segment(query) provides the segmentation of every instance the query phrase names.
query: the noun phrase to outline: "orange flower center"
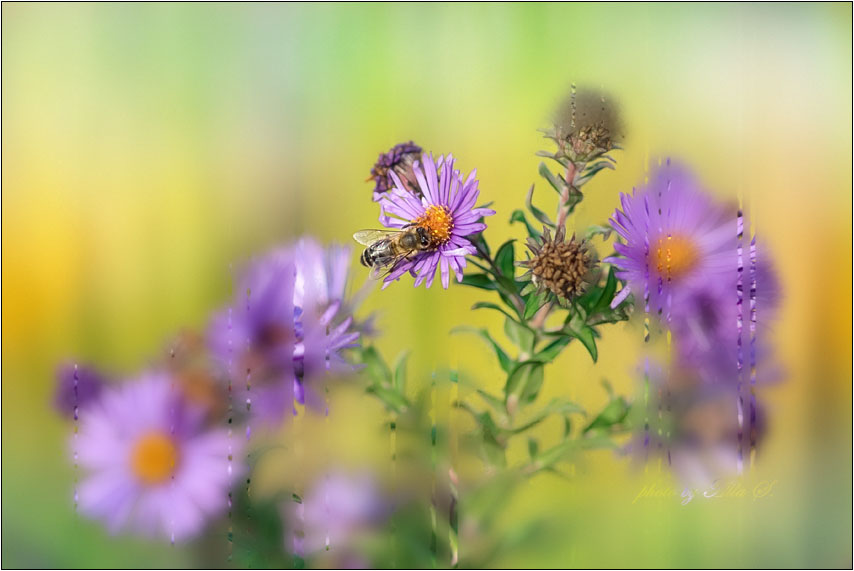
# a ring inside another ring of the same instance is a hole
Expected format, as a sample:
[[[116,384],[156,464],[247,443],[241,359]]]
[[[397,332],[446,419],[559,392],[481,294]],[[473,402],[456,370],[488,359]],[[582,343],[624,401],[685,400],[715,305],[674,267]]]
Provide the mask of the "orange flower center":
[[[134,475],[145,485],[157,485],[169,480],[174,473],[178,458],[178,449],[170,436],[161,432],[149,432],[141,437],[134,445],[131,455],[131,468]]]
[[[669,235],[660,238],[651,249],[651,260],[659,275],[669,281],[680,278],[693,269],[698,261],[698,251],[693,241],[683,236],[675,235]]]
[[[427,209],[425,213],[415,221],[416,225],[426,228],[430,233],[434,245],[441,245],[449,241],[453,227],[453,219],[447,209],[443,206],[431,205]]]

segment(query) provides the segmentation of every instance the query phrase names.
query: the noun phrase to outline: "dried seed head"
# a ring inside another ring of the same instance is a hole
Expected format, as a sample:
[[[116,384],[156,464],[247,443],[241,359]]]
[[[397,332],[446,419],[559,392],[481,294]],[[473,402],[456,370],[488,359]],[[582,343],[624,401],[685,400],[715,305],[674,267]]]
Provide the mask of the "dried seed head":
[[[587,287],[594,279],[598,261],[594,252],[584,240],[577,241],[574,235],[566,242],[565,231],[561,226],[552,239],[548,228],[545,228],[540,242],[532,238],[528,238],[528,246],[534,257],[518,264],[530,270],[523,278],[529,276],[538,291],[550,290],[563,303],[583,294]]]
[[[563,102],[556,113],[554,127],[545,136],[554,140],[559,148],[554,158],[566,157],[573,162],[587,162],[613,149],[623,138],[623,127],[616,103],[601,92],[589,89],[583,89],[577,92],[573,91]]]

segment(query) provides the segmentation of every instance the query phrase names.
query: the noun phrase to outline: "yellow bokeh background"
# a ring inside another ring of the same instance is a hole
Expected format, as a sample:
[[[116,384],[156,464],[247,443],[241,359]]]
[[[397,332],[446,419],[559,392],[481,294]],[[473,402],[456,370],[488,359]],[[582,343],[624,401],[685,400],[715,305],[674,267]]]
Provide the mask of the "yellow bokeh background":
[[[365,178],[378,152],[409,138],[438,154],[452,151],[464,171],[477,167],[482,197],[498,211],[485,235],[494,247],[523,230],[506,222],[536,176],[542,129],[572,83],[605,89],[620,103],[628,133],[617,170],[597,176],[571,223],[579,228],[606,222],[621,191],[630,191],[665,156],[687,163],[721,199],[741,199],[782,280],[782,308],[772,333],[787,379],[759,395],[771,414],[769,438],[744,486],[776,480],[775,494],[762,500],[737,498],[703,502],[637,501],[642,484],[623,458],[597,452],[573,484],[544,475],[529,482],[510,502],[505,521],[534,517],[556,522],[545,547],[522,548],[499,561],[503,566],[787,566],[851,566],[851,377],[852,73],[851,4],[496,4],[301,4],[295,5],[177,4],[5,4],[2,8],[2,354],[3,566],[193,566],[193,550],[111,536],[73,513],[66,441],[69,427],[49,408],[55,367],[66,358],[95,363],[121,377],[147,366],[181,327],[204,329],[209,313],[229,300],[234,269],[248,257],[308,232],[325,241],[349,242],[352,231],[378,225]],[[368,298],[363,311],[379,311],[379,348],[389,357],[411,350],[410,371],[423,380],[439,367],[457,367],[487,387],[504,382],[481,341],[448,333],[459,323],[500,329],[499,319],[468,309],[486,293],[463,288],[416,290],[406,280]],[[633,371],[641,350],[637,327],[621,325],[605,330],[596,365],[575,345],[548,369],[541,399],[567,395],[594,409],[606,401],[599,381],[605,377],[624,395],[636,391]],[[375,427],[380,406],[367,396],[347,393],[339,425],[349,429],[329,432],[326,452],[373,459],[388,448]],[[539,182],[537,200],[550,211],[553,199]]]

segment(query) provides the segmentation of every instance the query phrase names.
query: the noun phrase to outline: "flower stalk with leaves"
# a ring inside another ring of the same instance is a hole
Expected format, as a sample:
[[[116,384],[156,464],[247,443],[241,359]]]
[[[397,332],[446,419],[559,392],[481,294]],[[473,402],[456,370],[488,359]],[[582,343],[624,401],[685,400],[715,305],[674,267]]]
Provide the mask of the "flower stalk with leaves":
[[[555,173],[543,162],[538,171],[558,196],[555,221],[533,204],[533,184],[525,199],[526,210],[513,210],[509,222],[524,224],[530,253],[524,261],[517,255],[514,238],[500,245],[494,254],[483,231],[467,237],[475,252],[467,252],[467,261],[479,270],[462,275],[461,284],[497,294],[499,303],[485,299],[474,304],[473,308],[499,312],[504,318],[504,333],[514,346],[511,351],[499,343],[495,334],[484,328],[458,327],[453,331],[474,333],[488,343],[506,377],[501,394],[493,394],[472,383],[478,402],[458,401],[454,405],[471,416],[477,427],[477,447],[491,477],[482,482],[460,485],[460,517],[474,521],[474,529],[487,529],[496,503],[483,498],[511,492],[520,480],[546,471],[564,476],[557,466],[585,449],[615,447],[612,436],[628,430],[629,405],[625,398],[615,395],[606,384],[610,400],[599,412],[589,413],[579,404],[560,397],[539,405],[536,400],[543,386],[546,369],[574,339],[582,344],[596,362],[598,327],[628,319],[626,306],[611,307],[619,281],[612,268],[603,273],[590,240],[598,235],[608,238],[611,229],[592,225],[579,240],[575,235],[566,240],[566,221],[584,197],[582,188],[604,169],[615,169],[616,160],[606,153],[617,148],[617,120],[612,108],[600,113],[588,112],[590,97],[601,103],[603,98],[583,92],[584,113],[572,113],[569,124],[559,124],[545,135],[556,143],[556,152],[540,153],[556,162],[563,173]],[[399,361],[393,372],[374,348],[368,346],[359,351],[369,379],[368,391],[386,404],[398,431],[407,426],[414,431],[430,429],[410,414],[416,404],[405,395],[405,361]],[[563,420],[562,441],[542,451],[536,438],[529,436],[531,430],[553,416]],[[528,461],[510,467],[506,453],[512,439],[527,439]],[[448,382],[463,383],[458,372],[449,372]],[[516,266],[528,267],[527,276],[516,275]],[[450,534],[452,543],[459,540],[455,532]],[[542,233],[534,224],[542,225]]]

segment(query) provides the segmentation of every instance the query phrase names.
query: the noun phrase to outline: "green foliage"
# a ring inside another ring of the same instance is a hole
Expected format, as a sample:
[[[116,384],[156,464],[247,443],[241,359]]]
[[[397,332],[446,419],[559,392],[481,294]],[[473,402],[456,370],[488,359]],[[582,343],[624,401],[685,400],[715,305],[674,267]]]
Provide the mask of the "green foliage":
[[[493,279],[488,275],[484,273],[468,273],[463,276],[462,284],[482,289],[491,290],[496,290],[496,285]]]
[[[495,257],[495,264],[501,273],[501,277],[513,278],[515,269],[514,262],[514,244],[515,240],[508,240],[498,250]]]
[[[235,565],[244,568],[278,569],[287,568],[299,568],[302,561],[285,553],[283,547],[285,532],[280,515],[278,498],[259,500],[250,496],[246,487],[240,486],[235,490],[231,520],[231,531],[226,534],[231,544],[231,558]]]
[[[545,163],[540,163],[538,170],[539,174],[543,177],[558,194],[561,195],[567,187],[567,183],[562,176],[554,174]]]
[[[615,395],[613,389],[607,381],[603,381],[603,385],[608,393],[609,397],[609,401],[601,411],[583,430],[583,434],[602,435],[607,435],[627,428],[627,422],[630,412],[630,404],[621,396]]]
[[[532,291],[527,294],[525,305],[523,319],[527,320],[533,317],[536,313],[544,304],[547,297],[546,293],[537,293]],[[525,292],[523,288],[522,296]]]
[[[510,340],[523,352],[529,354],[533,351],[535,340],[535,333],[527,326],[522,324],[515,320],[510,318],[506,318],[504,328],[505,333]]]
[[[516,366],[507,378],[504,389],[506,402],[510,402],[511,397],[515,397],[517,402],[528,403],[533,402],[538,394],[542,386],[544,375],[543,369],[545,365],[538,361],[524,361]]]
[[[556,223],[552,221],[545,213],[534,206],[532,202],[534,189],[534,185],[532,184],[526,198],[526,206],[533,216],[540,222],[552,228],[556,228]]]
[[[510,219],[510,224],[520,222],[524,224],[527,230],[530,237],[538,237],[541,235],[540,231],[533,226],[529,223],[525,214],[523,210],[517,209],[512,212]]]
[[[366,392],[374,395],[381,400],[388,410],[397,413],[403,412],[411,405],[405,396],[406,376],[406,362],[408,354],[401,355],[395,367],[394,374],[373,346],[361,347],[356,351],[360,356],[360,361],[363,366],[363,373],[369,380]]]
[[[485,340],[491,347],[495,353],[501,367],[504,371],[509,373],[513,366],[513,362],[503,349],[490,335],[486,329],[477,329],[463,326],[452,329],[452,333],[467,332],[475,334]]]

